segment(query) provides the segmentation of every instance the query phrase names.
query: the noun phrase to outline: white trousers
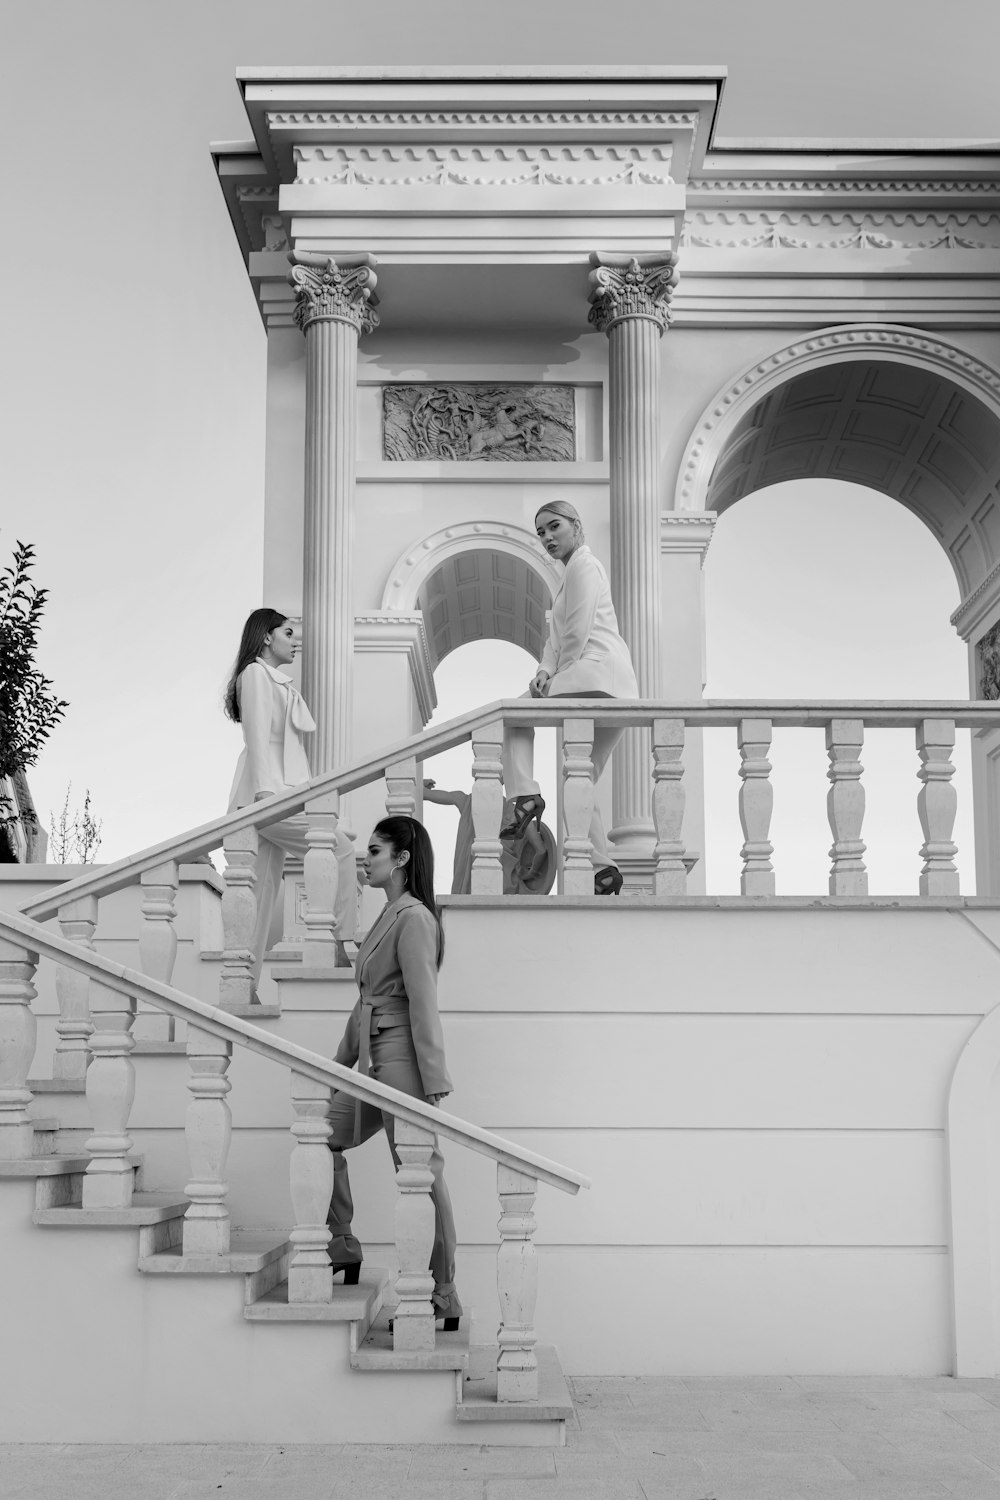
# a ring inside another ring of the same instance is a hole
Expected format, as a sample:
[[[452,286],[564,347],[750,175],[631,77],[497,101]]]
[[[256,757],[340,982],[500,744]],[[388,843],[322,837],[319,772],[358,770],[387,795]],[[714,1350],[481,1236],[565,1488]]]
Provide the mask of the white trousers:
[[[502,756],[505,795],[510,798],[540,793],[539,785],[533,774],[534,729],[529,726],[505,726]],[[609,844],[600,808],[596,800],[589,831],[592,848],[592,862],[596,870],[610,865],[617,867],[617,862]],[[595,787],[615,747],[626,731],[612,727],[595,726],[592,755]]]
[[[260,830],[259,848],[255,866],[256,880],[257,917],[252,946],[254,957],[253,971],[255,983],[259,980],[275,908],[279,897],[286,856],[303,859],[309,847],[306,840],[308,819],[300,814]],[[335,850],[339,874],[335,914],[337,939],[354,939],[357,927],[357,882],[355,853],[353,843],[338,829]]]

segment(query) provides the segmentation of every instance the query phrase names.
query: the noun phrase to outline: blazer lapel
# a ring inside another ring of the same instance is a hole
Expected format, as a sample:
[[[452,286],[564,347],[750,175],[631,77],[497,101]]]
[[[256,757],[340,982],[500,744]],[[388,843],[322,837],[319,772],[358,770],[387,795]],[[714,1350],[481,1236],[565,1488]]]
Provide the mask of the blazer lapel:
[[[409,899],[404,897],[390,910],[388,906],[384,908],[366,936],[357,955],[356,966],[356,980],[360,988],[363,970],[379,945],[391,930],[402,906]]]

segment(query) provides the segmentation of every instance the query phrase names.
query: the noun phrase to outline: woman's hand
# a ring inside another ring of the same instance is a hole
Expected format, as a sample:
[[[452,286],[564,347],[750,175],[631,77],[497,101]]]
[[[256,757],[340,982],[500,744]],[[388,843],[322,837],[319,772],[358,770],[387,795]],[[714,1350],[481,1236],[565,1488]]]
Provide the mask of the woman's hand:
[[[426,1102],[430,1105],[436,1107],[439,1105],[441,1100],[446,1097],[446,1094],[440,1093],[436,1094],[430,1094],[426,1095]]]
[[[529,685],[529,692],[531,697],[538,698],[545,696],[550,677],[550,673],[540,668]]]

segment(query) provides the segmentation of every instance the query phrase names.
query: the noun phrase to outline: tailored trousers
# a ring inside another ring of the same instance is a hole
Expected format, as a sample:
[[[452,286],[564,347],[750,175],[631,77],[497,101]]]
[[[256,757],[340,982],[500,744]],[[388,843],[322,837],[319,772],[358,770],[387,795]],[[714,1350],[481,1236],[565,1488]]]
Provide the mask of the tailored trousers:
[[[255,862],[257,913],[252,945],[254,960],[253,970],[255,983],[259,980],[275,908],[279,896],[286,856],[303,859],[309,848],[306,838],[309,820],[303,815],[297,815],[260,830],[258,854]],[[338,829],[335,850],[339,874],[335,914],[337,939],[354,939],[357,925],[357,880],[355,852],[352,842]]]
[[[400,1162],[395,1148],[393,1116],[367,1104],[358,1104],[352,1097],[334,1092],[328,1117],[332,1128],[329,1144],[334,1160],[334,1187],[328,1222],[332,1236],[329,1251],[334,1266],[362,1261],[364,1252],[352,1229],[354,1209],[347,1163],[344,1152],[384,1129],[396,1169]],[[455,1286],[456,1232],[452,1204],[443,1173],[443,1160],[436,1138],[429,1165],[434,1178],[431,1190],[435,1221],[433,1246],[429,1266],[435,1282],[433,1299],[437,1316],[461,1316],[462,1308]],[[422,1100],[425,1095],[409,1024],[405,1022],[371,1034],[370,1077]]]
[[[539,785],[533,774],[534,729],[530,726],[505,726],[502,756],[505,795],[510,798],[540,793]],[[610,865],[617,867],[617,862],[609,843],[600,808],[595,801],[589,832],[592,848],[592,863],[597,870]],[[612,727],[595,726],[592,756],[595,786],[614,750],[625,730]],[[582,697],[611,698],[610,694],[594,691],[585,693],[549,695],[553,700],[562,697]]]

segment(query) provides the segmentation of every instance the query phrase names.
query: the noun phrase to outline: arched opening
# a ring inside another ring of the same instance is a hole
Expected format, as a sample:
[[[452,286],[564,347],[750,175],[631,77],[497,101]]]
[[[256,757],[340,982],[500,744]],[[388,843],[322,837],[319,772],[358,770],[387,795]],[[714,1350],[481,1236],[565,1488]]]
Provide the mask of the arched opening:
[[[494,549],[473,547],[448,557],[429,575],[417,593],[416,604],[423,614],[434,657],[438,664],[459,647],[481,639],[501,641],[523,648],[536,662],[541,653],[545,636],[545,616],[552,594],[540,570],[532,567],[527,559]]]

